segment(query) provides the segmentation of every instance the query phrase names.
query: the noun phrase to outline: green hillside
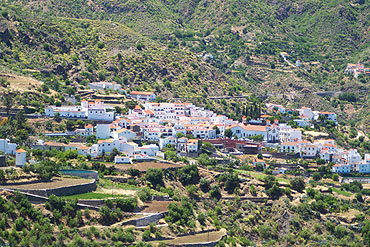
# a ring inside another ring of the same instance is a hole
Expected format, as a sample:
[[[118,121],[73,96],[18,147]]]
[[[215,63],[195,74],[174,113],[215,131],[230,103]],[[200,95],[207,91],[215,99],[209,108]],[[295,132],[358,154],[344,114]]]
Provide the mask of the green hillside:
[[[228,1],[154,0],[108,1],[104,0],[88,1],[55,0],[47,1],[6,1],[1,4],[2,17],[0,21],[10,29],[11,39],[2,41],[0,61],[3,70],[21,73],[32,73],[35,77],[45,81],[49,88],[70,92],[77,87],[84,87],[89,82],[99,80],[115,80],[129,89],[152,90],[165,97],[202,98],[196,102],[214,109],[225,109],[219,101],[206,100],[207,96],[242,95],[246,94],[271,95],[268,100],[283,103],[288,106],[308,105],[320,109],[336,111],[342,120],[357,119],[361,116],[362,121],[357,122],[358,127],[365,128],[367,110],[356,107],[350,102],[339,102],[337,98],[323,98],[316,95],[317,91],[331,91],[354,92],[368,88],[369,78],[355,79],[343,73],[347,63],[360,61],[369,65],[369,35],[367,31],[369,24],[369,1],[322,1],[302,0],[292,1],[232,0]],[[238,101],[228,100],[225,107],[235,111]],[[280,57],[280,52],[287,52],[290,56],[287,63]],[[357,98],[360,105],[368,100],[364,93]],[[300,60],[300,68],[295,67],[296,60]]]

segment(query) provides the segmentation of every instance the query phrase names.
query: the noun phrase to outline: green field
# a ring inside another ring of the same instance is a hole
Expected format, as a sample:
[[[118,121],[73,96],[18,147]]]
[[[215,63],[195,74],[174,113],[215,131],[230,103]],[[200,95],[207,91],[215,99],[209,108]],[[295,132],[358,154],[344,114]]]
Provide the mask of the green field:
[[[114,193],[112,197],[112,194],[99,193],[93,192],[90,192],[86,193],[80,194],[68,196],[64,196],[61,198],[68,199],[105,199],[117,197],[121,198],[123,197],[127,197],[127,195],[115,195]]]
[[[106,188],[107,189],[111,189],[113,187],[115,189],[136,190],[140,189],[134,185],[131,185],[126,183],[114,182],[110,180],[102,178],[100,178],[98,183],[98,187]]]
[[[352,196],[352,193],[345,191],[343,191],[337,188],[331,187],[332,191],[345,196]]]

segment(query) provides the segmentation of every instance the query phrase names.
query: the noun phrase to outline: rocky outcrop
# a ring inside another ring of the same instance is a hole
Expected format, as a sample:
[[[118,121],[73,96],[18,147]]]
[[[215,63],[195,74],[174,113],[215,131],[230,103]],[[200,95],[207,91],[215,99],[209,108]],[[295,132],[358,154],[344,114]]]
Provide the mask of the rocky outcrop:
[[[0,22],[0,41],[6,42],[7,43],[9,42],[11,38],[11,34],[9,30],[8,26],[6,22]]]

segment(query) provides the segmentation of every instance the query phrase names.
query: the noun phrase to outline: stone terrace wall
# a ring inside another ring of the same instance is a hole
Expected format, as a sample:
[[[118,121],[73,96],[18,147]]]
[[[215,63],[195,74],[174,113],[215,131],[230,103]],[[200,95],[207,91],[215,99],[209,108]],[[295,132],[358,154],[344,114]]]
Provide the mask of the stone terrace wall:
[[[137,227],[147,226],[151,224],[152,223],[158,224],[158,221],[167,215],[167,212],[162,212],[164,213],[159,213],[153,214],[136,219],[131,220],[123,223],[125,225],[133,225]]]
[[[57,196],[66,196],[85,193],[95,191],[97,187],[96,183],[96,179],[94,181],[89,183],[77,185],[67,186],[56,188],[50,189],[32,190],[20,189],[20,191],[24,192],[41,196],[48,197],[53,194]]]

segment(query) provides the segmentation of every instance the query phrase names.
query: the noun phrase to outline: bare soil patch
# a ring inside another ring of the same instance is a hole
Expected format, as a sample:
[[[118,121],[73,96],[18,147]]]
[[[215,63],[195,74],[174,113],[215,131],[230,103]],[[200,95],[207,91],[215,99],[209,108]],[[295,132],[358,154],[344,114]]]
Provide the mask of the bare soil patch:
[[[151,201],[153,202],[144,203],[144,209],[140,212],[143,213],[159,213],[168,211],[168,206],[170,203],[174,203],[171,201]],[[180,204],[179,202],[176,203]]]
[[[61,178],[53,178],[53,179],[47,182],[41,182],[28,184],[12,185],[1,185],[0,188],[17,189],[28,189],[32,190],[32,189],[36,190],[41,189],[52,189],[69,186],[84,184],[93,182],[93,179],[89,179]]]

